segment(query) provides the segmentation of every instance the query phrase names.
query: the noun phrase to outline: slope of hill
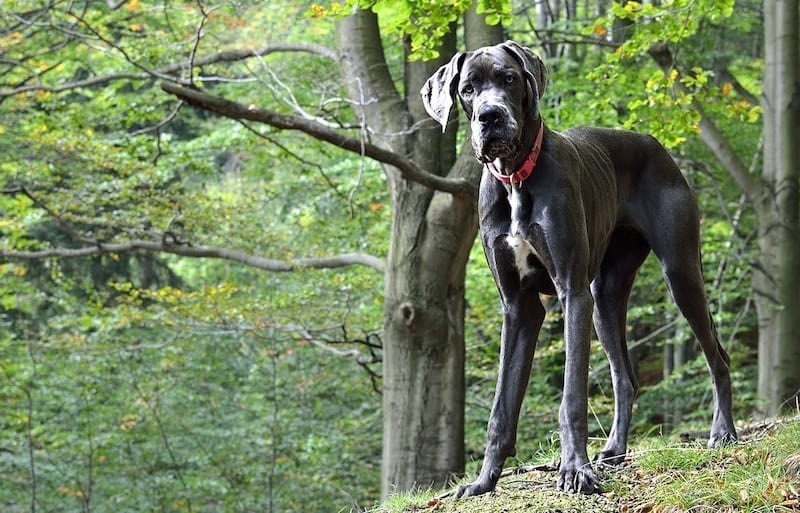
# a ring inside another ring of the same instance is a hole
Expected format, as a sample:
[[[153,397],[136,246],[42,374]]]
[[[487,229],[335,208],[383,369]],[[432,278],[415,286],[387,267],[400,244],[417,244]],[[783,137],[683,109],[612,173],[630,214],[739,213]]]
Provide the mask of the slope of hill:
[[[606,513],[618,512],[635,513],[701,511],[726,512],[783,512],[800,511],[800,416],[747,425],[740,429],[740,443],[725,448],[710,450],[704,448],[703,433],[685,433],[669,438],[641,438],[630,451],[627,460],[619,467],[603,467],[599,469],[604,483],[605,493],[591,496],[564,494],[555,489],[555,466],[552,462],[538,465],[529,465],[506,470],[495,492],[479,497],[455,500],[452,490],[442,492],[433,490],[416,494],[399,494],[375,509],[373,513],[483,513],[491,512]]]

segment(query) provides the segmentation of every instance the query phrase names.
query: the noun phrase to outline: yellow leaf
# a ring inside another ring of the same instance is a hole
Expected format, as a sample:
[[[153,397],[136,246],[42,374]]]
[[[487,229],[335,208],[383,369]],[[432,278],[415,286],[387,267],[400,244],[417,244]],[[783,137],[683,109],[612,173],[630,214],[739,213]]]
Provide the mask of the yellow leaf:
[[[326,14],[326,9],[318,4],[314,3],[311,7],[310,12],[311,10],[311,16],[319,18],[320,17],[324,17]]]
[[[674,81],[677,77],[678,76],[678,72],[677,69],[672,69],[670,73],[670,81]]]
[[[728,95],[731,91],[733,87],[731,83],[726,83],[722,86],[721,91],[721,93],[724,95]]]
[[[605,28],[601,25],[595,25],[594,27],[594,31],[596,35],[600,36],[604,36],[607,32]]]
[[[130,414],[123,416],[122,421],[119,427],[121,431],[127,431],[133,429],[137,424],[137,414]]]
[[[61,486],[57,488],[57,492],[63,495],[70,495],[76,497],[83,497],[84,495],[82,491],[71,488],[65,486]]]

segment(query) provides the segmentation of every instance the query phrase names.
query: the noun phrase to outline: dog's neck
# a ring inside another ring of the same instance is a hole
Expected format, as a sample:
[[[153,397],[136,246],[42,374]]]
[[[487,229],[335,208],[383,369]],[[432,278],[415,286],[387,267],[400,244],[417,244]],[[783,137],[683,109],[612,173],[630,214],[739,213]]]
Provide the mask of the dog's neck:
[[[526,140],[522,141],[520,146],[523,150],[516,153],[512,156],[496,160],[486,164],[486,167],[494,177],[502,182],[511,184],[520,183],[529,177],[535,167],[541,151],[545,128],[542,117],[538,117],[534,122],[537,129],[534,133],[529,135],[526,130]]]

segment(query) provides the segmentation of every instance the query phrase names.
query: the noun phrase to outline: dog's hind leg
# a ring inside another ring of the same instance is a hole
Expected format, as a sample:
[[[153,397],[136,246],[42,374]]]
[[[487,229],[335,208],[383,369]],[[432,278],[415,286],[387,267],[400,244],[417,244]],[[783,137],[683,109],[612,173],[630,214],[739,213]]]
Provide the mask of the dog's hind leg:
[[[732,390],[729,364],[731,359],[720,343],[716,329],[709,310],[703,279],[700,253],[699,212],[688,185],[681,201],[675,201],[675,189],[661,205],[658,235],[650,243],[662,266],[662,272],[671,294],[682,314],[686,318],[704,353],[712,380],[714,404],[713,417],[708,447],[716,447],[735,441],[737,438],[732,416]]]
[[[626,324],[628,299],[637,271],[648,254],[650,249],[645,240],[637,233],[630,230],[618,230],[612,236],[598,275],[591,284],[591,290],[595,301],[594,318],[594,326],[609,362],[614,394],[614,418],[604,449],[595,456],[594,461],[609,464],[620,464],[624,459],[627,448],[627,439],[634,400],[638,390],[638,382],[631,364],[626,343]]]
[[[732,389],[729,366],[730,358],[720,343],[716,329],[708,308],[699,261],[695,264],[675,266],[667,261],[663,264],[663,272],[673,298],[692,329],[705,355],[712,382],[714,401],[713,417],[708,447],[716,447],[735,441],[737,437],[732,418]]]

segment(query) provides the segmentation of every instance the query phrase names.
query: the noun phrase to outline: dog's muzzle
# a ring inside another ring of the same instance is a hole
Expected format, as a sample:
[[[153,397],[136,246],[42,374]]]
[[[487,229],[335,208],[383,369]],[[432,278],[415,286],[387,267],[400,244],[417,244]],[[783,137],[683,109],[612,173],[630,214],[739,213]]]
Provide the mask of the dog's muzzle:
[[[517,133],[518,125],[507,108],[500,104],[485,103],[475,110],[471,121],[472,133],[471,141],[478,160],[482,162],[490,162],[498,158],[504,158],[516,151],[518,140]]]

